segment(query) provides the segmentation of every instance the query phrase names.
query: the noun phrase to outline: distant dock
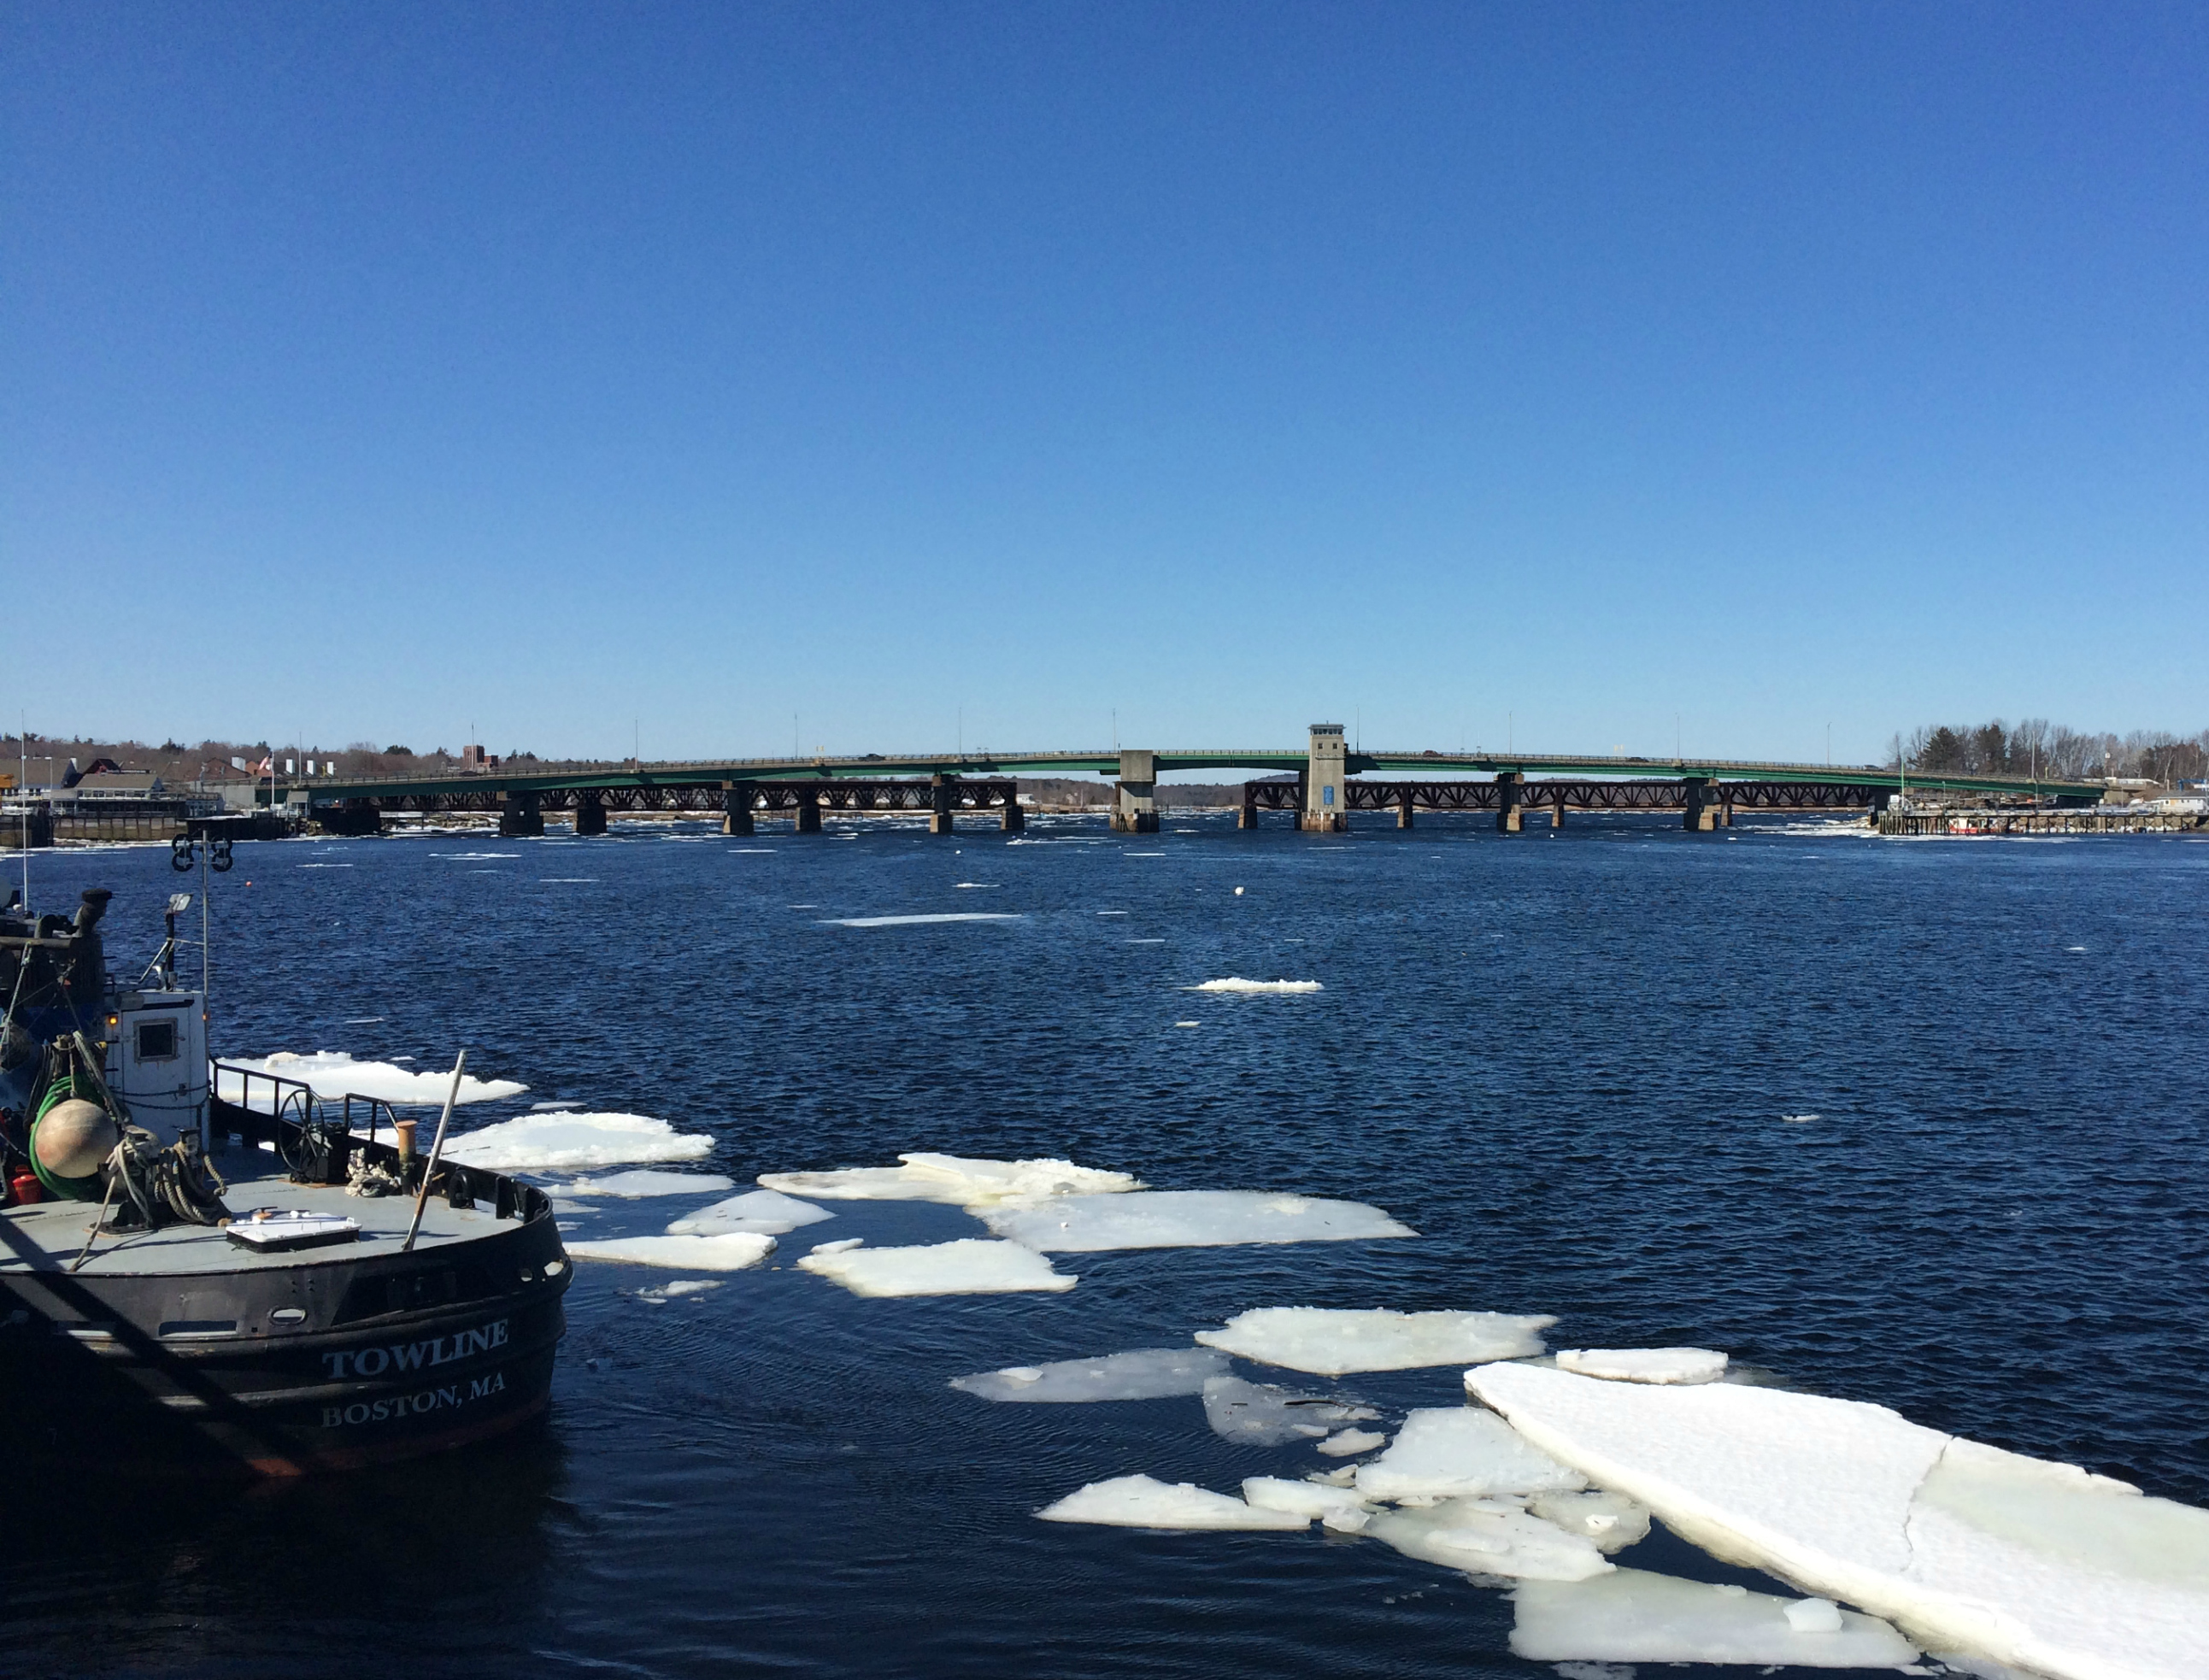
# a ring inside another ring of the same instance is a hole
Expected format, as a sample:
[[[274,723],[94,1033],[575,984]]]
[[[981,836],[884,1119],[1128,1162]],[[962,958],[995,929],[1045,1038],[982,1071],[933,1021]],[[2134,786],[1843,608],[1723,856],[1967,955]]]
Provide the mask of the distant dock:
[[[1971,838],[2198,832],[2209,833],[2209,811],[2168,809],[2140,804],[2075,808],[2009,810],[1940,808],[1904,810],[1891,807],[1877,814],[1878,832],[1884,836]]]

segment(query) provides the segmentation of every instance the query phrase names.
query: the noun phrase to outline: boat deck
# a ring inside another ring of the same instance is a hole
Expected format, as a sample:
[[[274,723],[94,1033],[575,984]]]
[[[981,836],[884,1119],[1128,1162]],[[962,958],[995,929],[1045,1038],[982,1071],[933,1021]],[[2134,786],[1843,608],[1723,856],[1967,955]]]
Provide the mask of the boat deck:
[[[98,1238],[78,1275],[171,1274],[296,1268],[358,1261],[398,1253],[413,1213],[412,1196],[355,1197],[340,1187],[292,1183],[272,1150],[235,1144],[209,1157],[229,1185],[224,1202],[241,1221],[260,1207],[351,1216],[362,1228],[356,1240],[262,1254],[231,1240],[222,1228],[186,1225]],[[47,1201],[0,1212],[0,1274],[66,1269],[83,1248],[99,1210],[97,1202]],[[511,1228],[519,1219],[498,1220],[491,1206],[458,1210],[434,1194],[426,1205],[415,1251],[492,1234],[503,1224]]]

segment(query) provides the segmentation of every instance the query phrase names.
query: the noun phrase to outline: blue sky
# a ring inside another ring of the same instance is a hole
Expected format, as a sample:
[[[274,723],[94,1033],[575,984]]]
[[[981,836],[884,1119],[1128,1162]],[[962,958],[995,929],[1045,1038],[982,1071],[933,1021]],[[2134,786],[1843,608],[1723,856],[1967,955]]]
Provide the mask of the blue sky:
[[[828,750],[1295,744],[1313,720],[1351,722],[1369,746],[1671,751],[1805,759],[1863,759],[1917,721],[2041,714],[2083,727],[2202,727],[2209,641],[2209,11],[2185,5],[0,5],[0,599],[45,656],[0,662],[0,707],[45,732],[459,744],[647,757]]]

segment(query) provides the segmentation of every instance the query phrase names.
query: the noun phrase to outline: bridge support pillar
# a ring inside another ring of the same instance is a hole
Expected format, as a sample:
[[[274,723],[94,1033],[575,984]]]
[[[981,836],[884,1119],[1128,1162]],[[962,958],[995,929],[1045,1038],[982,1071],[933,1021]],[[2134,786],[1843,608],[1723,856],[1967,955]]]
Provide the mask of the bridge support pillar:
[[[1568,796],[1566,785],[1561,782],[1553,788],[1550,811],[1552,830],[1561,829],[1565,825]]]
[[[795,832],[800,834],[816,834],[822,832],[822,826],[819,791],[812,786],[801,786],[796,792]]]
[[[753,811],[756,795],[755,784],[744,782],[724,784],[724,815],[722,832],[726,836],[751,837],[755,832]]]
[[[1347,829],[1346,748],[1343,726],[1336,724],[1315,724],[1309,729],[1307,771],[1303,781],[1299,827],[1306,832],[1340,832]]]
[[[578,792],[574,810],[574,832],[577,837],[602,836],[607,832],[607,815],[604,803],[597,797]]]
[[[1159,831],[1159,824],[1155,799],[1156,780],[1155,752],[1131,750],[1122,751],[1120,770],[1110,826],[1114,832],[1152,834]]]
[[[1243,787],[1242,800],[1237,816],[1237,828],[1243,829],[1255,829],[1258,825],[1258,810],[1255,790],[1252,783],[1246,781]]]
[[[957,807],[957,789],[955,779],[939,774],[931,779],[931,813],[930,822],[930,834],[948,835],[955,832],[955,813]]]
[[[1397,825],[1399,829],[1411,829],[1414,825],[1414,790],[1411,785],[1405,784],[1399,789],[1398,796],[1398,816]]]
[[[516,791],[503,795],[498,830],[502,837],[541,837],[545,831],[543,816],[537,794],[532,791]]]
[[[1524,787],[1523,773],[1514,771],[1497,772],[1495,779],[1498,790],[1496,822],[1497,832],[1503,834],[1516,834],[1523,831],[1522,800]]]
[[[1015,782],[1008,791],[1002,812],[1001,830],[1006,833],[1024,833],[1025,817]]]
[[[1893,790],[1881,789],[1874,791],[1870,808],[1866,817],[1866,826],[1877,830],[1894,796]]]
[[[1691,832],[1712,832],[1716,826],[1718,807],[1710,782],[1706,779],[1688,778],[1683,780],[1683,828]]]
[[[1733,793],[1731,788],[1721,788],[1720,792],[1719,825],[1729,829],[1733,826],[1734,814]]]

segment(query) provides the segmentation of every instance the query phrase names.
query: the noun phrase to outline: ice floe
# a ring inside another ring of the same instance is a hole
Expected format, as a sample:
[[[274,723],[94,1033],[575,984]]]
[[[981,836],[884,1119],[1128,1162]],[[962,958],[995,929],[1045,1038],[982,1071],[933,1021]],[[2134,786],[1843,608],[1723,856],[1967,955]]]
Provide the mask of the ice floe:
[[[726,1199],[670,1223],[670,1233],[707,1235],[743,1231],[774,1237],[835,1216],[828,1211],[770,1189],[760,1189]]]
[[[1036,1205],[1012,1205],[984,1209],[980,1215],[996,1234],[1044,1252],[1086,1252],[1166,1247],[1359,1240],[1417,1236],[1379,1208],[1355,1202],[1256,1191],[1136,1191],[1108,1195],[1068,1195]]]
[[[1208,1424],[1220,1437],[1242,1445],[1275,1446],[1323,1439],[1342,1424],[1374,1419],[1379,1414],[1366,1406],[1265,1384],[1254,1384],[1229,1374],[1207,1379],[1201,1390]]]
[[[1912,1424],[1884,1406],[1730,1382],[1670,1388],[1605,1382],[1539,1367],[1494,1364],[1467,1372],[1467,1386],[1539,1445],[1607,1487],[1649,1506],[1672,1530],[1723,1558],[1761,1567],[1797,1586],[1893,1621],[1918,1642],[2063,1680],[2174,1680],[2200,1672],[2200,1629],[2209,1623],[2209,1512],[2156,1498],[2068,1465],[2030,1459]]]
[[[900,1166],[760,1174],[757,1182],[765,1188],[788,1194],[830,1200],[924,1201],[981,1210],[1007,1200],[1117,1194],[1141,1189],[1141,1181],[1129,1174],[1080,1166],[1063,1159],[1042,1159],[1007,1161],[920,1152],[900,1154]]]
[[[593,1177],[583,1177],[557,1188],[561,1193],[575,1196],[611,1196],[626,1200],[684,1194],[702,1194],[732,1188],[733,1181],[723,1175],[638,1169]]]
[[[1774,1665],[1830,1668],[1890,1668],[1913,1662],[1919,1653],[1887,1622],[1839,1608],[1826,1599],[1792,1600],[1730,1585],[1712,1585],[1635,1569],[1619,1569],[1580,1581],[1528,1581],[1513,1592],[1516,1623],[1509,1641],[1514,1654],[1535,1660],[1601,1659],[1614,1661]]]
[[[678,1134],[666,1121],[629,1113],[561,1111],[497,1123],[448,1141],[446,1155],[464,1165],[505,1172],[577,1170],[629,1163],[671,1162],[700,1159],[712,1152],[713,1138],[701,1134]]]
[[[1694,1385],[1717,1381],[1725,1374],[1729,1356],[1722,1352],[1691,1347],[1562,1350],[1556,1356],[1557,1367],[1580,1375],[1606,1380],[1659,1385]]]
[[[950,1387],[996,1402],[1068,1403],[1145,1399],[1200,1394],[1209,1379],[1228,1375],[1228,1357],[1211,1350],[1181,1348],[1133,1351],[1094,1358],[1057,1362],[1038,1366],[1014,1367],[952,1379]]]
[[[232,1057],[215,1068],[217,1094],[226,1100],[244,1105],[248,1083],[232,1069],[244,1069],[308,1084],[320,1099],[328,1099],[351,1094],[376,1098],[400,1106],[442,1105],[452,1087],[451,1071],[414,1071],[386,1061],[357,1061],[347,1052],[324,1051],[307,1053],[278,1052],[260,1058]],[[519,1082],[463,1075],[457,1100],[463,1105],[513,1096],[528,1088]],[[255,1106],[266,1108],[271,1094],[269,1087],[255,1081],[250,1087]]]
[[[1614,1569],[1591,1542],[1532,1515],[1508,1501],[1454,1496],[1424,1508],[1379,1512],[1363,1532],[1408,1556],[1449,1568],[1482,1575],[1565,1581],[1581,1581]]]
[[[906,914],[824,919],[823,924],[862,929],[968,922],[993,922],[1023,918],[1020,912],[977,912]]]
[[[1529,1500],[1528,1511],[1571,1533],[1585,1537],[1607,1555],[1622,1550],[1647,1537],[1652,1514],[1646,1508],[1621,1495],[1591,1490],[1579,1492],[1550,1492]]]
[[[1218,1330],[1197,1332],[1196,1341],[1258,1362],[1327,1376],[1509,1359],[1540,1355],[1544,1348],[1538,1333],[1556,1322],[1548,1316],[1517,1316],[1494,1313],[1274,1307],[1239,1313]]]
[[[800,1268],[824,1276],[863,1297],[904,1297],[1030,1292],[1062,1292],[1075,1287],[1076,1277],[1056,1272],[1044,1257],[1015,1243],[966,1237],[933,1245],[866,1248],[858,1239],[821,1244],[797,1262]]]
[[[1387,1451],[1359,1468],[1356,1484],[1368,1498],[1395,1500],[1411,1496],[1520,1495],[1581,1490],[1589,1478],[1538,1448],[1496,1414],[1470,1406],[1411,1410]]]
[[[719,1280],[678,1279],[671,1280],[660,1287],[642,1289],[635,1292],[637,1298],[657,1304],[677,1299],[693,1297],[723,1287]]]
[[[1320,1520],[1325,1527],[1339,1532],[1362,1532],[1375,1514],[1374,1508],[1351,1490],[1309,1482],[1261,1477],[1246,1478],[1241,1484],[1245,1502],[1255,1508],[1283,1511]]]
[[[1374,1450],[1385,1445],[1388,1437],[1383,1433],[1345,1428],[1317,1444],[1316,1450],[1323,1455],[1333,1457],[1353,1456]],[[1354,1475],[1354,1467],[1345,1466],[1345,1473]]]
[[[1294,1531],[1309,1528],[1311,1517],[1288,1511],[1254,1508],[1243,1500],[1185,1484],[1168,1484],[1140,1473],[1087,1484],[1035,1514],[1044,1520],[1164,1529]]]
[[[1318,992],[1324,989],[1321,982],[1304,980],[1254,980],[1235,976],[1209,980],[1185,989],[1202,992],[1257,994],[1297,994]]]
[[[757,1266],[777,1246],[772,1237],[741,1232],[710,1236],[676,1235],[636,1237],[591,1241],[569,1241],[564,1246],[572,1257],[689,1270],[734,1271]]]

